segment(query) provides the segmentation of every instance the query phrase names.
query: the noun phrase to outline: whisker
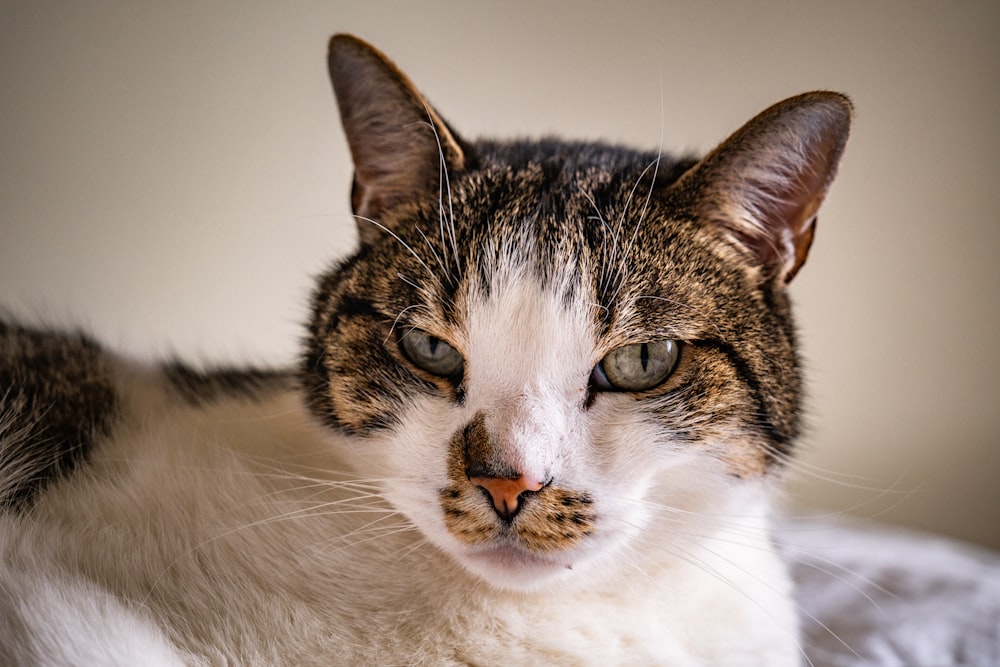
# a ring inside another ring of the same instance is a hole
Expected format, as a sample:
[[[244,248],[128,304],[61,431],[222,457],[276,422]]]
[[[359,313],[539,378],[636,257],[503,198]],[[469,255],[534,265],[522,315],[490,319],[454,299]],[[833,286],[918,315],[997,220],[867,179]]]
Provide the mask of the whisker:
[[[416,230],[424,241],[425,246],[428,248],[438,265],[445,274],[448,275],[448,270],[444,262],[422,229],[417,225]],[[416,287],[418,287],[412,283],[408,283]],[[444,259],[447,260],[447,255]]]
[[[596,203],[591,194],[578,185],[578,190],[587,200],[596,213],[596,218],[601,224],[604,234],[602,242],[602,254],[607,254],[606,248],[608,236],[614,234]],[[610,262],[604,261],[600,261],[600,272],[598,280],[598,285],[605,285],[607,267]]]
[[[345,534],[336,536],[336,541],[341,542],[350,539],[350,542],[340,549],[353,548],[377,540],[383,540],[387,537],[408,532],[419,532],[417,528],[407,522],[399,526],[379,526],[377,530],[371,530],[380,522],[393,517],[382,517],[360,528]],[[366,533],[374,533],[362,539],[352,539]]]
[[[411,310],[423,307],[423,304],[415,304],[402,309],[402,310],[397,314],[392,323],[386,336],[383,340],[383,345],[385,345],[390,339],[401,317],[407,312]]]
[[[644,206],[636,222],[632,237],[626,246],[620,258],[616,255],[610,262],[615,270],[618,278],[616,286],[610,300],[617,300],[625,284],[626,264],[646,211]],[[625,202],[620,215],[617,230],[615,234],[615,248],[617,249],[617,242],[623,230],[625,220],[635,195],[643,179],[651,168],[654,172],[653,182],[650,186],[649,194],[651,197],[652,190],[655,185],[655,176],[658,170],[659,164],[661,158],[659,153],[655,160],[649,163],[640,173]]]
[[[364,221],[374,225],[391,236],[405,248],[420,264],[427,272],[431,276],[436,278],[435,274],[419,255],[415,251],[411,246],[404,241],[394,232],[387,227],[372,219],[355,214],[354,216],[356,219]]]
[[[657,542],[654,547],[699,569],[725,585],[750,602],[773,621],[779,622],[778,618],[772,613],[770,609],[758,601],[716,566],[712,564],[676,539],[672,539],[668,544]],[[788,595],[778,590],[768,581],[750,571],[738,563],[712,550],[700,540],[687,541],[691,546],[702,549],[713,558],[723,561],[726,566],[740,572],[761,584],[768,590],[784,599],[790,599]],[[813,619],[852,652],[858,655],[830,629],[817,619]],[[799,654],[811,665],[811,660],[802,647],[798,647]],[[798,637],[796,628],[781,627],[794,637]],[[808,617],[813,615],[803,611]]]
[[[434,136],[437,147],[439,159],[439,223],[443,249],[447,247],[445,240],[445,220],[448,220],[448,234],[451,244],[453,259],[457,273],[461,271],[461,258],[458,251],[454,220],[454,213],[450,178],[447,167],[447,162],[437,127],[433,120],[431,110],[427,108],[428,123]],[[448,205],[447,215],[445,216],[444,197],[447,193]]]

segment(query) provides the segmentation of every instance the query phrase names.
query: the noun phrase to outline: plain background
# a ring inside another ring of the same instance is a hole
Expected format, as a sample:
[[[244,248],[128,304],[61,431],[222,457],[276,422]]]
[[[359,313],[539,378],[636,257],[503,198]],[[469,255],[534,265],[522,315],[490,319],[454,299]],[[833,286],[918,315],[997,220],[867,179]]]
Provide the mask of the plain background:
[[[326,41],[332,32],[355,32],[392,56],[455,126],[468,136],[557,134],[617,141],[678,151],[707,150],[759,110],[791,94],[822,87],[850,93],[857,105],[857,121],[837,181],[822,212],[813,255],[793,285],[810,381],[809,425],[789,493],[804,511],[876,517],[1000,547],[1000,419],[998,158],[1000,2],[938,2],[482,2],[59,2],[0,2],[0,305],[29,318],[84,325],[107,343],[142,358],[174,353],[194,361],[289,363],[295,356],[312,276],[356,242],[348,202],[350,165],[325,70]]]

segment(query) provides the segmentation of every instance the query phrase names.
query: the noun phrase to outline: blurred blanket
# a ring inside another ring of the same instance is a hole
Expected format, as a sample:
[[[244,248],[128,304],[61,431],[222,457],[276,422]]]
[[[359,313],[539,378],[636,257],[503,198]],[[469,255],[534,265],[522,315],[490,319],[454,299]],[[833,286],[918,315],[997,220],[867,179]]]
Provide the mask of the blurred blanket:
[[[860,666],[941,667],[952,665],[1000,666],[1000,553],[939,537],[871,524],[843,520],[795,519],[779,526],[778,541],[792,565],[802,617],[803,639],[808,664],[818,667]]]

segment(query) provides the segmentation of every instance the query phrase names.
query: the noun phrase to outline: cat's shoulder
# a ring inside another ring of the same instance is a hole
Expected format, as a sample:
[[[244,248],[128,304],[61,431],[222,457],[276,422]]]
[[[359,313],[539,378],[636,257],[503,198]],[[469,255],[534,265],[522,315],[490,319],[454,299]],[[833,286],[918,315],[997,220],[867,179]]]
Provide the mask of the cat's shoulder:
[[[283,370],[231,366],[204,368],[178,361],[144,363],[130,360],[110,350],[93,337],[79,330],[19,323],[12,319],[0,319],[0,510],[19,511],[29,506],[43,489],[56,480],[63,479],[88,462],[97,447],[137,413],[148,414],[150,406],[170,404],[198,409],[230,399],[254,401],[293,385],[292,374]]]
[[[46,483],[70,472],[87,459],[94,445],[112,429],[120,408],[120,398],[115,386],[112,360],[96,341],[81,333],[23,325],[0,320],[0,506],[7,509],[25,506]]]

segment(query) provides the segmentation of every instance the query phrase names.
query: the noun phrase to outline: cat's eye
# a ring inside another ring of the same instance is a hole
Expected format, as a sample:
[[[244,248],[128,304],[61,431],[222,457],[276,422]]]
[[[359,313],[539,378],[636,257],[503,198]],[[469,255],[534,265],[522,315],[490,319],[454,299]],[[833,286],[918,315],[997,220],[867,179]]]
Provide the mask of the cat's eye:
[[[417,366],[430,373],[444,377],[453,377],[460,372],[464,364],[464,359],[456,349],[441,339],[426,332],[418,329],[410,329],[400,336],[400,345],[407,358]]]
[[[679,345],[675,341],[665,339],[627,345],[618,348],[606,355],[594,369],[591,375],[591,384],[596,390],[611,391],[640,391],[650,389],[665,381],[675,367],[679,358]]]

